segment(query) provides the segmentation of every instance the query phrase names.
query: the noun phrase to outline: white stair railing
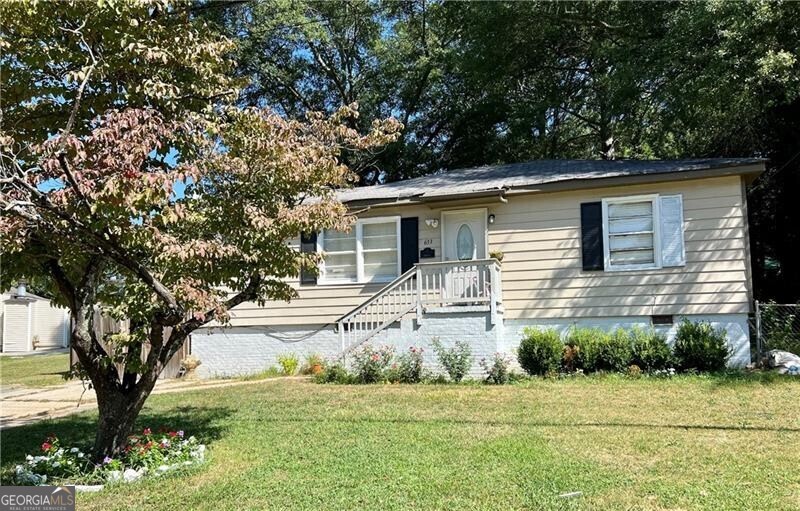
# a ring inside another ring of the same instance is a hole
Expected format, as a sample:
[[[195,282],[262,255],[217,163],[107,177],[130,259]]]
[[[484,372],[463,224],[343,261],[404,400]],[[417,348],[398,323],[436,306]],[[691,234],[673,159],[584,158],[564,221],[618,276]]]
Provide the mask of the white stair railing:
[[[489,306],[492,325],[497,320],[498,306],[501,302],[500,265],[494,258],[480,260],[419,263],[357,307],[337,320],[336,324],[341,344],[342,356],[352,350],[412,311],[416,311],[417,321],[422,321],[425,311],[456,305],[468,306],[472,305]]]

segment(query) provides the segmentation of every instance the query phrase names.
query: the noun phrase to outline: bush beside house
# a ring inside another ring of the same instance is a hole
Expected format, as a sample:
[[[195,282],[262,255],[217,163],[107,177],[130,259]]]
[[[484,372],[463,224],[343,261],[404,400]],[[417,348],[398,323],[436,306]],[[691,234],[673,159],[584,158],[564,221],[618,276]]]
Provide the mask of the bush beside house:
[[[547,376],[561,374],[608,372],[623,373],[631,377],[639,377],[644,374],[672,374],[676,368],[685,371],[719,371],[724,369],[730,356],[725,331],[713,328],[708,322],[694,323],[684,319],[677,330],[674,351],[670,348],[664,335],[651,329],[619,329],[609,332],[594,328],[572,328],[563,336],[553,329],[526,328],[517,351],[517,360],[521,368],[530,376]],[[366,344],[352,354],[351,372],[340,363],[329,363],[316,377],[316,381],[322,383],[418,383],[423,381],[459,383],[467,375],[473,359],[469,343],[459,342],[446,349],[436,338],[431,342],[439,365],[447,376],[425,371],[423,363],[423,348],[411,347],[408,352],[396,357],[393,348],[388,346],[376,348]],[[480,360],[486,383],[503,384],[515,379],[509,354],[496,353]]]

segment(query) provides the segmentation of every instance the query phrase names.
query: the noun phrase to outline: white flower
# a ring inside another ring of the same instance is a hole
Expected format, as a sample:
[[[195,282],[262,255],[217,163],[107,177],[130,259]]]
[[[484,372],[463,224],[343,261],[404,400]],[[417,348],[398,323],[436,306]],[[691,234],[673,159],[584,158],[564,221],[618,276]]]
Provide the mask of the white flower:
[[[79,449],[75,447],[71,448],[70,451],[71,453],[75,453],[79,452]]]
[[[122,477],[125,482],[132,482],[137,480],[142,477],[142,473],[138,471],[129,468],[124,471]]]
[[[77,458],[82,458],[84,457],[84,453],[80,452],[79,452],[77,456],[79,457]]]
[[[26,460],[30,461],[34,459],[33,456],[29,455],[27,455],[26,458]]]
[[[53,462],[52,466],[55,468],[59,467],[60,465],[60,463],[56,461],[57,462]]]

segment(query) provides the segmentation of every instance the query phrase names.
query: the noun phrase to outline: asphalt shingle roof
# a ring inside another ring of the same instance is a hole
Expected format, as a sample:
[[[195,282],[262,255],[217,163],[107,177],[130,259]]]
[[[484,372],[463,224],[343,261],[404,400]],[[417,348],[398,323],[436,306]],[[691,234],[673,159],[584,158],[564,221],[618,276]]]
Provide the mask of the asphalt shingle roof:
[[[562,182],[581,181],[618,177],[681,173],[763,164],[765,160],[757,158],[711,158],[707,159],[662,160],[537,160],[521,163],[483,166],[453,170],[392,183],[342,190],[338,195],[343,202],[368,201],[391,201],[409,199],[420,200],[503,190],[526,188]]]

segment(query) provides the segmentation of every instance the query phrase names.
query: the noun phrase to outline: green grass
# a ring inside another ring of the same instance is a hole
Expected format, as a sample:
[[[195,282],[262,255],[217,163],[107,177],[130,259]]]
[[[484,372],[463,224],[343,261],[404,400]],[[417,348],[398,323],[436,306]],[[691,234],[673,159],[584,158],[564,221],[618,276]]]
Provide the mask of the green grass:
[[[473,385],[415,385],[335,386],[288,379],[153,397],[149,400],[139,425],[179,427],[207,441],[210,462],[183,477],[175,476],[115,487],[98,494],[78,496],[78,509],[102,510],[121,509],[183,510],[289,509],[298,510],[341,509],[703,509],[797,509],[800,505],[800,416],[797,412],[799,383],[788,378],[727,376],[629,380],[617,377],[538,381],[500,387]],[[36,449],[46,434],[54,430],[69,444],[91,442],[94,414],[86,414],[0,432],[5,471]],[[560,493],[582,491],[576,499],[559,498]]]
[[[69,370],[69,353],[60,353],[56,354],[21,356],[0,356],[0,385],[21,385],[31,387],[42,387],[61,384],[65,381],[63,377]]]

